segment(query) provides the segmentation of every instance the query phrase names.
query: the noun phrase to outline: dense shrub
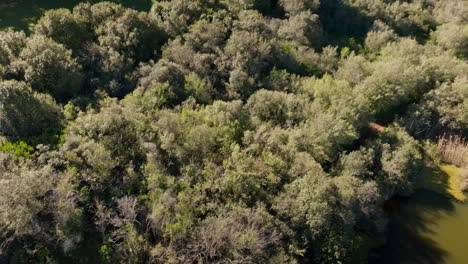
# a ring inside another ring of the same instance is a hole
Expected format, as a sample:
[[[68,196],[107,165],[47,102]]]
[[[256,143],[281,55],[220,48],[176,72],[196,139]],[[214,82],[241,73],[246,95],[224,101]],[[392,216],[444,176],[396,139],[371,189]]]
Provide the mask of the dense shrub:
[[[462,166],[459,149],[468,130],[467,1],[417,0],[413,1],[361,0],[173,0],[155,2],[148,12],[133,10],[111,2],[81,3],[72,9],[47,10],[34,26],[31,35],[9,29],[0,32],[0,262],[21,263],[365,263],[368,257],[367,238],[378,240],[387,232],[388,214],[384,213],[384,204],[393,197],[411,195],[424,164],[422,148],[448,134],[461,140],[449,144],[442,139],[439,150],[445,159]]]
[[[91,34],[87,29],[85,23],[75,18],[71,12],[67,9],[48,10],[41,19],[37,23],[34,30],[36,34],[43,35],[54,40],[58,43],[62,44],[69,48],[79,48],[85,41],[90,40]]]
[[[39,92],[47,92],[54,96],[57,100],[62,101],[70,98],[78,93],[82,89],[83,79],[80,66],[72,56],[72,52],[66,49],[63,45],[59,44],[48,38],[41,36],[35,36],[27,40],[26,47],[20,52],[19,60],[14,62],[20,69],[24,75],[24,79],[30,84],[33,89]]]
[[[13,139],[34,136],[44,133],[47,128],[55,126],[60,120],[60,110],[51,97],[45,94],[40,94],[32,91],[25,83],[14,81],[0,81],[0,135]]]

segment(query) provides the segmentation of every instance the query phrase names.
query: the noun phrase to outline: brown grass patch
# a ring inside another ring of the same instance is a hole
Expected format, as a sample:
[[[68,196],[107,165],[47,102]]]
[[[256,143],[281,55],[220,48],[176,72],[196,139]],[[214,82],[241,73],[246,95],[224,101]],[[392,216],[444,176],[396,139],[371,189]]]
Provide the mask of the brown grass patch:
[[[383,132],[384,132],[384,131],[386,127],[383,126],[373,122],[369,122],[368,124],[370,131],[372,135],[377,135]]]
[[[447,136],[445,135],[440,137],[438,141],[437,148],[438,153],[440,154],[442,159],[446,162],[463,168],[467,167],[468,151],[468,143],[465,138],[455,135],[451,135]]]
[[[466,139],[460,136],[455,135],[451,135],[447,136],[445,135],[440,137],[437,145],[437,151],[445,162],[455,165],[459,168],[458,173],[458,177],[460,182],[459,185],[462,191],[468,190],[468,143]]]

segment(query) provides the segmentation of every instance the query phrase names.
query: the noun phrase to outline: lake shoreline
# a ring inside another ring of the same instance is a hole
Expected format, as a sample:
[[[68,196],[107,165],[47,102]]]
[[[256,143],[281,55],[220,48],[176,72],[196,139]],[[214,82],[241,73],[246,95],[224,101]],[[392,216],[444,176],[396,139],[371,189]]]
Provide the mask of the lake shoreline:
[[[437,169],[425,167],[416,182],[415,192],[411,195],[406,197],[394,197],[386,203],[384,209],[389,215],[389,221],[385,235],[385,244],[369,251],[369,263],[390,264],[416,264],[420,263],[439,264],[458,264],[468,263],[468,255],[459,245],[466,245],[468,241],[468,234],[464,235],[458,232],[463,232],[464,223],[468,221],[468,204],[459,184],[459,168],[444,164]]]

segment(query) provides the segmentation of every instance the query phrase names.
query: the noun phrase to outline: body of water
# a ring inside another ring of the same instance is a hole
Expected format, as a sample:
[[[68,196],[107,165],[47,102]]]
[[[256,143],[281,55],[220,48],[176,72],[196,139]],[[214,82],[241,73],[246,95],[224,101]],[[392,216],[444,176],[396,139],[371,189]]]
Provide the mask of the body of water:
[[[386,245],[374,252],[372,263],[393,264],[468,264],[468,204],[455,201],[455,200],[439,193],[424,189],[417,191],[411,198],[395,198],[387,204],[387,210],[391,213],[388,229]]]

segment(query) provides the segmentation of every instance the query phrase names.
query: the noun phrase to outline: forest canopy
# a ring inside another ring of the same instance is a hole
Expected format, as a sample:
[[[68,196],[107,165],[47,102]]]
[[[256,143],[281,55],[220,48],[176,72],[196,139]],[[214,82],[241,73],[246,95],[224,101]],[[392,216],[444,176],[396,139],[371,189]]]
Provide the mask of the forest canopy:
[[[72,9],[48,9],[29,34],[8,29],[0,31],[0,262],[23,263],[365,263],[369,261],[366,249],[373,240],[383,236],[387,228],[388,216],[383,208],[386,201],[397,195],[410,195],[414,190],[415,178],[423,167],[427,155],[424,148],[446,134],[468,136],[468,2],[463,0],[173,0],[155,2],[148,12],[138,11],[110,2],[81,3]],[[386,128],[377,135],[369,130],[369,123],[379,123]]]

